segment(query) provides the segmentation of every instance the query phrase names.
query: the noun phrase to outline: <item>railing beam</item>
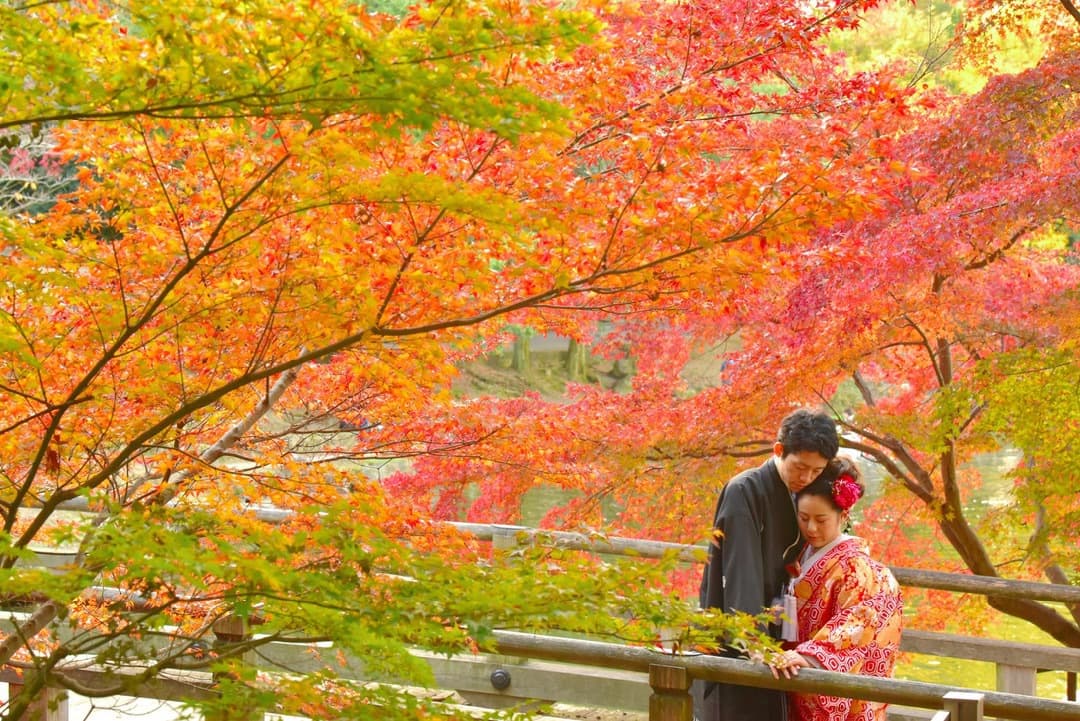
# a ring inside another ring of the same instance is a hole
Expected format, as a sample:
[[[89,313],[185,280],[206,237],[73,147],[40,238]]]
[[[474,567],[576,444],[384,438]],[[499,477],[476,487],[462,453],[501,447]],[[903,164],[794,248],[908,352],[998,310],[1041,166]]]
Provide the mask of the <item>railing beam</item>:
[[[1036,669],[1046,669],[1066,671],[1080,671],[1080,649],[1057,646],[1026,643],[905,629],[901,637],[901,651],[919,654],[1014,665]]]
[[[542,542],[570,549],[635,556],[643,558],[657,558],[674,556],[683,561],[700,563],[707,559],[707,549],[704,545],[675,543],[575,532],[546,530],[521,526],[456,522],[447,523],[481,540],[492,540],[496,531],[516,538],[519,544]],[[902,567],[890,567],[900,585],[967,593],[974,593],[994,597],[1074,603],[1080,603],[1080,586],[1015,580],[996,577],[952,573]]]
[[[631,670],[643,671],[655,663],[684,667],[696,679],[783,690],[818,693],[930,709],[939,709],[942,697],[954,689],[937,684],[863,676],[806,668],[794,679],[775,679],[765,665],[744,660],[702,655],[670,655],[651,649],[560,637],[548,637],[508,631],[495,631],[498,653]],[[1080,721],[1080,704],[999,692],[988,692],[982,695],[982,704],[990,714],[1002,718],[1015,718],[1027,721]]]

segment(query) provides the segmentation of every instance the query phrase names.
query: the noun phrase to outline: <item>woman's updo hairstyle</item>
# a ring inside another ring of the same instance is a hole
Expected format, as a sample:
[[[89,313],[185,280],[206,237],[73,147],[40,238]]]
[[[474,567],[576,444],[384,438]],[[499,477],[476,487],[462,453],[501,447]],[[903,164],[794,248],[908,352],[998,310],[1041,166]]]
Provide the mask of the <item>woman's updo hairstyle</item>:
[[[796,501],[803,496],[818,496],[826,499],[836,511],[848,511],[865,493],[865,488],[861,480],[861,473],[854,460],[846,456],[836,456],[813,482],[796,493]]]

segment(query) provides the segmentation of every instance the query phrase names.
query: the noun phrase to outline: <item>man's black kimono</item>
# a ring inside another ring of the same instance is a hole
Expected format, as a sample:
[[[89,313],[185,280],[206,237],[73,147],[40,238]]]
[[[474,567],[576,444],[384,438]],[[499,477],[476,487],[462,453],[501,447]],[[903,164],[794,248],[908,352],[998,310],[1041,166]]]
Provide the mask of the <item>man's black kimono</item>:
[[[796,557],[801,541],[792,497],[771,456],[762,466],[739,474],[727,483],[721,491],[714,518],[714,528],[719,530],[710,549],[700,588],[700,607],[759,614],[781,596],[788,576],[784,565]],[[783,692],[750,687],[697,681],[694,685],[694,712],[698,721],[786,721],[786,698]],[[769,625],[771,634],[779,639],[779,626]]]

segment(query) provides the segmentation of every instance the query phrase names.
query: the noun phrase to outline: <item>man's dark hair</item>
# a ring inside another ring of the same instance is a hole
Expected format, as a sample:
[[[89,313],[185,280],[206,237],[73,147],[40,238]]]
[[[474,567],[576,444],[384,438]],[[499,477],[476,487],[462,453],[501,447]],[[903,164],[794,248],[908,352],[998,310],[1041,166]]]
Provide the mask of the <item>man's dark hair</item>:
[[[796,501],[805,496],[815,496],[825,499],[834,510],[840,511],[845,509],[840,506],[834,493],[834,483],[841,475],[845,474],[849,476],[851,481],[858,489],[858,494],[853,502],[865,496],[866,489],[861,479],[862,474],[857,464],[850,457],[839,455],[829,461],[825,468],[816,479],[795,494]]]
[[[827,460],[834,459],[839,448],[839,439],[834,419],[827,414],[814,412],[804,409],[798,409],[783,419],[778,433],[777,442],[783,446],[782,457],[786,457],[789,453],[816,452]]]

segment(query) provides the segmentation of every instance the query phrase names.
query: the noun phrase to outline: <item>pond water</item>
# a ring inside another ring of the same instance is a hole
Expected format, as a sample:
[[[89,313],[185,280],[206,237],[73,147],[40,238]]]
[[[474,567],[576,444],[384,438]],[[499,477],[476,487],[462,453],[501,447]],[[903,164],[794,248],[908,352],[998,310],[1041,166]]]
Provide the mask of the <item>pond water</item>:
[[[898,678],[990,691],[996,689],[996,671],[993,663],[970,661],[912,654],[908,654],[897,667],[896,674]],[[1059,646],[1057,642],[1030,623],[999,613],[998,619],[987,632],[987,636],[1018,642]],[[1055,699],[1066,699],[1067,683],[1065,671],[1045,671],[1037,675],[1036,692],[1039,697]],[[958,629],[953,633],[962,633]]]

